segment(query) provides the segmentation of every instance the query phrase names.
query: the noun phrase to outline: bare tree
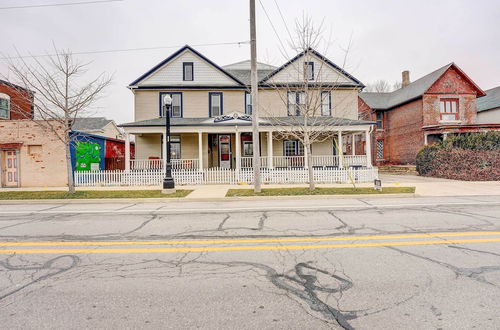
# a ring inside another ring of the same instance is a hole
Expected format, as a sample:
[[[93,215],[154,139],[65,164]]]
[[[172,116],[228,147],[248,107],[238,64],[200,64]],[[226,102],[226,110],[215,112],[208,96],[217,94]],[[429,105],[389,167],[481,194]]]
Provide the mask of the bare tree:
[[[342,146],[332,138],[338,134],[336,129],[340,123],[344,121],[346,112],[353,106],[348,104],[354,99],[348,95],[343,96],[337,92],[334,107],[330,101],[331,93],[342,88],[348,82],[346,77],[341,72],[332,79],[330,66],[326,61],[316,50],[323,39],[323,22],[317,27],[309,17],[303,17],[300,21],[296,19],[295,37],[290,36],[289,46],[300,56],[296,60],[291,62],[286,70],[289,75],[285,77],[276,75],[269,78],[266,82],[276,93],[287,108],[289,117],[281,117],[272,109],[267,109],[261,102],[260,106],[272,125],[280,128],[274,131],[278,139],[295,139],[301,142],[304,148],[304,157],[308,171],[309,189],[315,189],[312,152],[311,146],[315,143],[320,143],[331,139],[335,141],[338,151]],[[311,62],[315,63],[313,75],[306,65]],[[344,50],[343,68],[345,65],[349,47]],[[345,161],[341,156],[339,161],[342,165]],[[283,56],[287,56],[285,51]]]
[[[388,93],[396,90],[401,88],[402,86],[401,82],[400,81],[396,81],[392,84],[390,84],[387,80],[381,79],[380,80],[376,80],[375,82],[367,84],[364,90],[366,92]]]
[[[54,46],[55,54],[42,57],[24,57],[20,55],[8,59],[9,79],[13,83],[31,91],[29,101],[33,103],[34,116],[33,118],[36,123],[48,129],[65,145],[67,168],[68,190],[71,194],[75,192],[70,149],[71,144],[75,137],[72,133],[72,127],[76,117],[81,117],[84,113],[101,95],[103,91],[111,82],[111,77],[104,73],[88,81],[83,81],[82,77],[88,70],[89,64],[80,62],[74,58],[70,51],[60,51]]]

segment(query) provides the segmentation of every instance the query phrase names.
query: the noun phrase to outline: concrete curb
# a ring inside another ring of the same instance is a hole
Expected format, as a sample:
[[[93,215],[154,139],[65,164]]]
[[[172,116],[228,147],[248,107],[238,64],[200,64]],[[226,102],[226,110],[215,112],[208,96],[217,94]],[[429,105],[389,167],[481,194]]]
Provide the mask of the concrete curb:
[[[237,197],[209,198],[195,198],[189,199],[185,198],[138,198],[134,199],[130,198],[89,199],[42,199],[32,200],[28,199],[22,200],[0,200],[0,205],[5,205],[34,204],[111,204],[115,203],[119,204],[124,203],[158,203],[181,202],[221,202],[242,201],[265,200],[301,200],[306,199],[310,200],[317,199],[345,199],[354,198],[356,199],[369,197],[382,198],[393,197],[391,198],[417,197],[418,195],[411,193],[403,193],[399,194],[362,194],[340,195],[307,195],[285,196],[259,196]]]

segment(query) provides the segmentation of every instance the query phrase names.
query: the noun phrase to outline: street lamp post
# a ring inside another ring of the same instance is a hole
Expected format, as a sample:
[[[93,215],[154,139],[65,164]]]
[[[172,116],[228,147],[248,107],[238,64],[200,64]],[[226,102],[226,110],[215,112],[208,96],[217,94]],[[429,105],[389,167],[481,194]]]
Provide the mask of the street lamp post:
[[[170,117],[172,102],[172,97],[168,94],[163,97],[164,109],[164,113],[166,120],[165,128],[166,132],[166,156],[165,177],[163,183],[163,193],[171,193],[175,191],[175,185],[174,180],[172,176],[171,151],[171,147],[170,140],[171,142],[170,129]]]

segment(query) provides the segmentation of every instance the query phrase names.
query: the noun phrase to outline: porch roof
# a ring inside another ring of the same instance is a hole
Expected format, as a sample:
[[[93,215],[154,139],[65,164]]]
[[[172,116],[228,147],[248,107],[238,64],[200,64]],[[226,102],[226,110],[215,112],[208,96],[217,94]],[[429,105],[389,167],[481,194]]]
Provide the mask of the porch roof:
[[[217,122],[214,122],[214,118],[171,118],[171,126],[189,126],[210,127],[233,126],[251,126],[252,122],[247,120],[235,119]],[[349,126],[372,125],[376,123],[372,121],[358,120],[354,120],[343,118],[339,118],[328,116],[324,116],[320,117],[316,117],[312,123],[309,124],[312,126]],[[259,125],[264,126],[293,126],[302,125],[304,122],[304,117],[300,116],[290,116],[286,117],[262,117],[259,121]],[[125,123],[117,126],[122,127],[164,127],[166,123],[166,118],[156,118],[147,120]]]

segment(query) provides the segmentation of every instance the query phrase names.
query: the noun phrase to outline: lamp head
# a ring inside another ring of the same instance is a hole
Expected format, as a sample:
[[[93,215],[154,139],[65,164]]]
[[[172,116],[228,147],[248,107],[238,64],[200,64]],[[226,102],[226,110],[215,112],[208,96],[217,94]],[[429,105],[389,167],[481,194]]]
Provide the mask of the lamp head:
[[[163,96],[163,101],[164,105],[166,105],[170,106],[172,103],[172,98],[168,93],[167,95]]]

